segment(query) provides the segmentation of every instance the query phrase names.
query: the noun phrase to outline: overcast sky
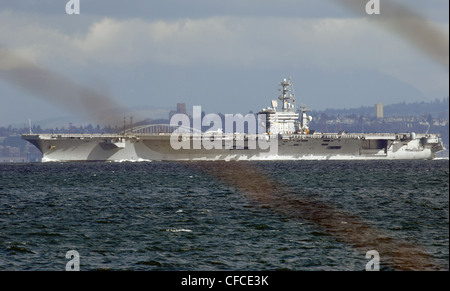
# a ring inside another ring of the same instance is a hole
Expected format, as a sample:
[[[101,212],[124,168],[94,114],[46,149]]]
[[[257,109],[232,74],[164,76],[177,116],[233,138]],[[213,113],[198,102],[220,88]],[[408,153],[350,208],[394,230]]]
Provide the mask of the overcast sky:
[[[0,0],[0,63],[0,126],[27,123],[29,118],[36,120],[80,114],[84,107],[77,106],[74,93],[63,90],[79,91],[73,86],[79,86],[103,96],[112,103],[137,109],[152,106],[159,108],[176,108],[176,102],[185,102],[188,108],[199,104],[206,112],[239,113],[256,112],[278,96],[278,83],[284,78],[291,76],[298,104],[305,104],[313,110],[370,106],[378,102],[388,104],[443,99],[449,95],[448,64],[449,0],[381,0],[381,15],[367,15],[364,8],[366,0],[361,0],[361,6],[351,9],[343,4],[346,0],[166,0],[162,1],[142,0],[80,0],[80,15],[66,15],[66,0]],[[421,39],[416,41],[394,22],[387,26],[384,16],[389,15],[387,1],[399,4],[415,15],[422,18],[446,46],[447,54],[439,59],[433,55],[433,48],[423,47],[419,42],[430,43]],[[10,65],[12,58],[28,68],[33,67],[31,74],[52,74],[48,87],[62,78],[64,86],[47,94],[45,88],[34,90],[41,77],[19,74]],[[89,104],[93,112],[102,109],[103,103]],[[57,91],[58,97],[46,98]]]

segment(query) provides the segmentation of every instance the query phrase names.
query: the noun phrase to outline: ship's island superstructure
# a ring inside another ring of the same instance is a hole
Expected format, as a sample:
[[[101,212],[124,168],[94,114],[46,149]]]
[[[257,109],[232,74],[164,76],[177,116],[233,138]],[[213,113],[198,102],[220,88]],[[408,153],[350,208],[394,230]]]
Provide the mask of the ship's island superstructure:
[[[311,117],[307,115],[308,110],[304,105],[296,110],[290,80],[285,79],[280,83],[281,93],[278,99],[281,103],[281,109],[278,109],[278,100],[272,100],[270,107],[262,109],[257,115],[264,117],[263,132],[248,133],[242,132],[215,132],[213,136],[210,132],[201,132],[190,129],[179,135],[178,140],[198,145],[182,148],[173,146],[174,134],[181,128],[173,125],[152,125],[137,127],[119,134],[26,134],[21,137],[32,143],[43,153],[43,161],[133,161],[186,160],[372,160],[395,159],[432,159],[444,148],[441,138],[436,134],[396,133],[321,133],[309,129]],[[207,142],[214,141],[217,147],[208,146]]]

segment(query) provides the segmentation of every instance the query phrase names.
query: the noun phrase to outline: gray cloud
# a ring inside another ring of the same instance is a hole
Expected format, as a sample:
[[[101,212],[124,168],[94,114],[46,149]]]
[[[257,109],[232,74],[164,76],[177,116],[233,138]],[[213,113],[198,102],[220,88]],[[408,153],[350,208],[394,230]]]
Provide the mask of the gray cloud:
[[[91,84],[90,79],[97,78],[110,85],[111,92],[129,105],[152,104],[171,106],[176,102],[183,102],[212,105],[212,110],[227,110],[234,112],[242,107],[257,111],[261,99],[268,100],[274,96],[269,92],[280,78],[288,75],[306,76],[308,84],[302,84],[302,79],[294,80],[298,87],[307,89],[309,95],[317,94],[309,100],[316,107],[365,105],[377,96],[405,96],[406,101],[421,94],[431,99],[445,97],[448,91],[448,73],[439,69],[407,41],[391,29],[384,30],[382,25],[374,25],[377,20],[365,14],[364,10],[353,11],[340,4],[339,0],[315,1],[313,5],[307,0],[291,1],[201,1],[139,1],[127,2],[112,0],[107,2],[82,0],[82,15],[69,17],[55,0],[33,1],[9,1],[0,11],[0,42],[17,56],[40,68],[46,67],[56,76]],[[410,0],[411,5],[421,8],[434,27],[448,34],[448,11],[446,21],[441,8],[449,3],[441,0],[420,1]],[[354,76],[366,71],[357,82],[333,82],[333,97],[327,96],[330,91],[312,89],[324,86],[338,76]],[[373,78],[370,83],[390,81],[389,88],[397,88],[395,92],[385,92],[382,85],[370,87],[375,91],[364,93],[364,77]],[[210,84],[221,84],[212,96],[213,86],[205,90],[200,76],[207,76]],[[244,78],[259,88],[251,90],[239,78]],[[25,89],[27,97],[36,92],[30,89]],[[358,98],[356,93],[365,95],[368,101]],[[315,78],[308,78],[307,72],[314,72]],[[61,104],[63,108],[72,109],[76,107]],[[265,72],[267,79],[258,72]]]

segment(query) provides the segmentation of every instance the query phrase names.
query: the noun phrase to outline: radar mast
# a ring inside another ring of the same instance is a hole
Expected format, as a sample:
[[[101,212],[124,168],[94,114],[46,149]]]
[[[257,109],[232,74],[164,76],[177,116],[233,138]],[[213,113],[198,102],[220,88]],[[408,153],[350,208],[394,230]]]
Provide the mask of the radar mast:
[[[291,103],[295,102],[294,96],[291,92],[290,86],[291,87],[292,86],[290,80],[284,79],[283,81],[279,83],[282,87],[282,88],[278,90],[282,92],[282,94],[277,98],[282,101],[282,110],[285,112],[290,111],[294,111],[294,104]]]

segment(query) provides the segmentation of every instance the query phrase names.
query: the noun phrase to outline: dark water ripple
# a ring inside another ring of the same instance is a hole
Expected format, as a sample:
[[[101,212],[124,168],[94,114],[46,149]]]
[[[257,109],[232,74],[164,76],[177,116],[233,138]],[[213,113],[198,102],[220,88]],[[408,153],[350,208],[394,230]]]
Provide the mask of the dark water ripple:
[[[77,250],[80,255],[80,270],[335,270],[364,270],[367,262],[363,246],[350,245],[328,230],[317,225],[314,220],[295,217],[254,200],[240,190],[202,169],[202,163],[151,162],[147,163],[61,163],[39,164],[0,164],[0,270],[64,270],[68,261],[65,257],[67,250]],[[412,244],[427,254],[435,269],[449,269],[449,164],[448,160],[430,161],[312,162],[262,162],[248,163],[284,187],[294,199],[308,199],[349,213],[392,238]],[[381,269],[394,270],[397,266],[384,261],[380,253]],[[248,176],[248,185],[257,182]]]

